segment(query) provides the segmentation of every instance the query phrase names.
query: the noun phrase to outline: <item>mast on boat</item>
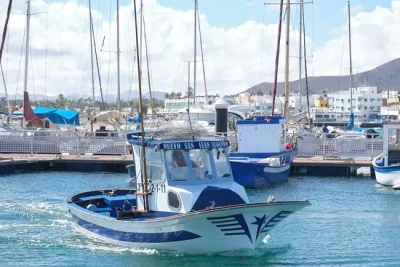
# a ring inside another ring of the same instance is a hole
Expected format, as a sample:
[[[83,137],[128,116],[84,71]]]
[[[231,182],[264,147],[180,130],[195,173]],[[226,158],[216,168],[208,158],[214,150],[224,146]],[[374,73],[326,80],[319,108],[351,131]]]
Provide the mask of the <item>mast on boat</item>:
[[[117,19],[117,110],[119,111],[121,110],[120,101],[121,101],[120,98],[120,52],[119,27],[120,27],[119,22],[119,0],[116,1],[116,5],[117,11],[116,9],[117,16],[116,21]]]
[[[208,105],[208,98],[207,85],[205,71],[204,55],[203,50],[202,39],[201,30],[200,21],[199,10],[198,10],[197,11],[197,17],[198,21],[199,35],[200,43],[201,53],[202,61],[203,77],[204,81],[205,93],[206,102]],[[197,10],[198,8],[198,6],[197,4]]]
[[[298,92],[299,98],[300,108],[302,108],[302,65],[302,43],[303,31],[302,27],[303,19],[303,0],[300,0],[300,4],[299,9],[300,13],[299,18],[300,18],[299,23],[299,80],[299,94]]]
[[[92,112],[94,116],[95,110],[95,97],[94,78],[94,70],[93,63],[94,65],[93,52],[93,42],[92,29],[92,25],[91,6],[91,0],[88,0],[89,7],[89,11],[90,33],[90,42],[91,60],[91,70],[92,88],[92,105],[93,110]],[[93,124],[90,125],[92,125],[92,129],[91,129],[93,132]]]
[[[140,60],[137,60],[138,81],[139,93],[139,102],[140,116],[141,126],[142,146],[141,157],[143,161],[143,168],[142,166],[143,171],[141,176],[144,187],[144,192],[140,193],[136,192],[137,195],[142,194],[144,201],[144,210],[141,212],[146,212],[150,210],[149,203],[148,189],[147,172],[146,159],[145,138],[144,125],[143,121],[144,117],[143,112],[143,105],[141,81],[141,69]],[[139,54],[138,28],[137,21],[137,17],[136,0],[134,0],[135,25],[136,45],[136,55],[138,59],[140,59]]]
[[[29,63],[28,65],[29,59],[28,61],[29,53],[29,46],[30,26],[30,0],[27,0],[27,9],[26,18],[27,16],[26,23],[26,37],[25,50],[26,48],[25,55],[25,68],[24,87],[24,93],[27,92],[28,76],[28,71]],[[26,128],[26,123],[25,116],[23,116],[23,128]],[[25,103],[23,103],[23,106],[25,106]],[[25,101],[25,96],[24,99],[23,101]]]
[[[4,45],[7,33],[8,25],[9,20],[12,6],[12,0],[9,0],[9,3],[7,11],[7,15],[4,27],[1,45],[0,50],[0,65],[1,73],[5,91],[5,95],[7,103],[8,111],[8,120],[10,120],[11,116],[11,109],[9,101],[8,93],[6,83],[2,66],[2,60],[1,62],[2,57],[2,53],[4,48]]]
[[[194,77],[193,75],[194,82],[193,89],[194,107],[196,104],[196,64],[197,46],[197,0],[195,0],[194,3],[195,3],[194,12]]]
[[[288,118],[288,112],[289,92],[289,48],[290,28],[290,0],[287,0],[286,5],[286,41],[285,45],[286,47],[285,68],[285,92],[284,111],[283,116],[287,118]]]
[[[350,115],[354,114],[353,113],[353,80],[352,61],[352,56],[351,37],[351,24],[350,5],[350,0],[348,2],[348,17],[349,35],[349,55],[350,73],[350,99],[351,97],[350,104]]]
[[[278,26],[277,49],[276,47],[275,69],[274,76],[274,81],[272,105],[272,116],[274,116],[275,108],[275,104],[277,89],[277,80],[279,64],[280,46],[281,35],[282,21],[283,4],[283,0],[281,0],[280,3],[279,21]]]

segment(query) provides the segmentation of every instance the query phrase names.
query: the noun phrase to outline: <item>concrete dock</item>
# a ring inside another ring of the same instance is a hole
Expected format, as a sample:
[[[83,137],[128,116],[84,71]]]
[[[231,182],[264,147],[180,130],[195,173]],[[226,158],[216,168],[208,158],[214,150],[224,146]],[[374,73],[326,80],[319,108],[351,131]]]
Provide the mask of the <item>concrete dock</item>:
[[[133,159],[132,155],[119,156],[99,155],[82,155],[38,154],[0,154],[0,174],[13,173],[19,170],[23,171],[36,170],[54,170],[77,171],[87,171],[85,172],[96,171],[126,172],[126,165],[133,163]],[[292,174],[322,175],[355,175],[358,168],[365,167],[370,167],[373,174],[372,168],[371,159],[325,159],[320,156],[296,158],[292,164]]]

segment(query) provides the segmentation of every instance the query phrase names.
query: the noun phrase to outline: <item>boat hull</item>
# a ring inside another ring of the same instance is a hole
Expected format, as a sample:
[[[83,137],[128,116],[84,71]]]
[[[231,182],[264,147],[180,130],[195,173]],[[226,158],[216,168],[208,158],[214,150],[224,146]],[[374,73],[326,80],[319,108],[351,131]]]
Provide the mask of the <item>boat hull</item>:
[[[73,203],[68,203],[70,212],[78,228],[87,234],[114,244],[140,248],[180,251],[187,253],[213,253],[227,251],[253,249],[261,245],[265,236],[282,220],[293,213],[309,205],[309,201],[297,201],[293,202],[280,202],[247,204],[217,208],[164,217],[155,218],[117,219],[92,212]]]
[[[375,175],[377,183],[382,184],[380,185],[390,186],[397,189],[400,184],[400,165],[381,166],[377,165],[377,160],[382,158],[379,156],[375,158],[374,158],[372,162],[375,173]]]
[[[286,164],[282,166],[276,167],[271,167],[267,164],[263,163],[249,162],[231,159],[230,162],[235,181],[241,185],[247,187],[257,187],[269,184],[279,183],[287,180],[290,174],[290,164]]]

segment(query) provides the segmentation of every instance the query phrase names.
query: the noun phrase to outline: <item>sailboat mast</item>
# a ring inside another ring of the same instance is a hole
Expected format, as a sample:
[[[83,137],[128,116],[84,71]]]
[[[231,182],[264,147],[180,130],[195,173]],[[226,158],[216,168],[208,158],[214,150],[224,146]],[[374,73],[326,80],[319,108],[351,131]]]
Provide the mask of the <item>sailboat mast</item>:
[[[199,12],[197,9],[197,16],[198,22],[200,45],[201,51],[202,63],[203,75],[205,91],[206,104],[208,104],[208,98],[207,85],[205,71],[204,55],[203,50],[202,39],[201,30],[200,21]]]
[[[286,15],[286,49],[285,68],[285,94],[284,111],[283,115],[288,118],[288,112],[289,92],[289,51],[290,25],[290,0],[287,0],[286,9],[287,10]]]
[[[300,18],[299,25],[299,95],[298,93],[299,97],[300,109],[302,106],[302,80],[301,82],[302,76],[302,41],[303,33],[302,35],[303,29],[302,28],[303,18],[302,20],[303,12],[303,0],[300,0],[300,4],[299,9],[300,13],[299,18]]]
[[[274,82],[272,104],[272,116],[274,116],[275,108],[275,104],[277,89],[277,82],[279,63],[280,49],[281,31],[282,25],[282,21],[283,1],[285,0],[280,0],[280,10],[279,15],[278,32],[277,43],[276,52],[275,63]]]
[[[89,6],[89,12],[90,30],[90,42],[91,60],[91,69],[92,87],[92,93],[93,115],[95,111],[95,94],[94,81],[94,77],[93,54],[93,46],[92,25],[91,6],[91,0],[88,0]]]
[[[150,207],[149,206],[148,188],[147,173],[146,159],[145,138],[144,125],[143,118],[144,120],[143,109],[142,87],[141,84],[141,71],[140,67],[141,67],[139,60],[138,60],[137,61],[138,80],[139,94],[139,101],[140,119],[141,125],[142,147],[142,151],[141,156],[143,160],[143,164],[142,181],[144,185],[144,193],[143,191],[145,205],[144,206],[145,211],[148,211]],[[139,48],[138,34],[137,17],[136,0],[134,0],[135,27],[136,43],[136,54],[137,58],[139,59],[139,53],[138,46]]]
[[[348,17],[349,35],[349,54],[350,72],[350,99],[351,97],[350,104],[351,102],[350,112],[352,115],[353,111],[353,80],[352,61],[352,57],[351,38],[351,25],[350,4],[350,0],[348,2]]]
[[[120,33],[119,26],[119,0],[116,1],[117,9],[116,11],[117,15],[117,55],[117,110],[119,111],[121,110],[120,101],[121,101],[120,96],[120,44],[119,31]]]
[[[194,15],[194,77],[193,75],[194,82],[193,89],[194,107],[196,104],[196,64],[197,46],[197,0],[195,0]]]
[[[143,51],[142,47],[143,43],[143,2],[144,1],[140,0],[140,27],[139,38],[140,44],[139,48],[140,56],[138,59],[139,59],[140,67],[140,78],[142,81],[142,67]]]
[[[24,87],[24,92],[27,92],[28,78],[28,74],[29,50],[29,45],[30,27],[30,0],[27,0],[27,9],[26,18],[27,16],[26,23],[26,39],[25,50],[26,48],[25,55],[25,68]],[[25,116],[23,116],[23,128],[25,128],[26,127]]]
[[[1,61],[6,37],[7,35],[8,24],[10,16],[12,5],[12,0],[9,0],[9,3],[7,11],[7,15],[4,27],[1,45],[0,48],[0,65],[1,73],[5,91],[5,95],[7,103],[8,111],[8,120],[10,120],[11,114],[11,109],[9,101],[8,93],[6,83],[4,74],[2,66],[2,61]]]

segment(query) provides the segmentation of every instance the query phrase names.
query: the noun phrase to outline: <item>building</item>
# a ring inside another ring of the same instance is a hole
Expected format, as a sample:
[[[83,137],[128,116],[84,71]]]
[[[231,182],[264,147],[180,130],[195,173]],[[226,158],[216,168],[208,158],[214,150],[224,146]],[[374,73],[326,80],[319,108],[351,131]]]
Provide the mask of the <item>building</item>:
[[[382,95],[378,92],[377,87],[360,87],[356,88],[353,88],[352,104],[353,110],[354,115],[356,120],[361,121],[367,121],[375,117],[380,113],[382,105]],[[337,118],[345,120],[348,119],[351,112],[351,93],[350,89],[336,92],[329,95],[329,111],[337,113]]]
[[[164,109],[167,110],[173,111],[177,111],[183,108],[188,108],[188,98],[181,98],[177,99],[165,99],[164,104]],[[212,103],[218,98],[214,95],[210,95],[209,97],[208,95],[208,102],[206,101],[206,97],[204,96],[197,96],[196,99],[196,103],[194,103],[194,99],[190,97],[189,101],[190,107],[202,107],[206,105],[208,105]]]

